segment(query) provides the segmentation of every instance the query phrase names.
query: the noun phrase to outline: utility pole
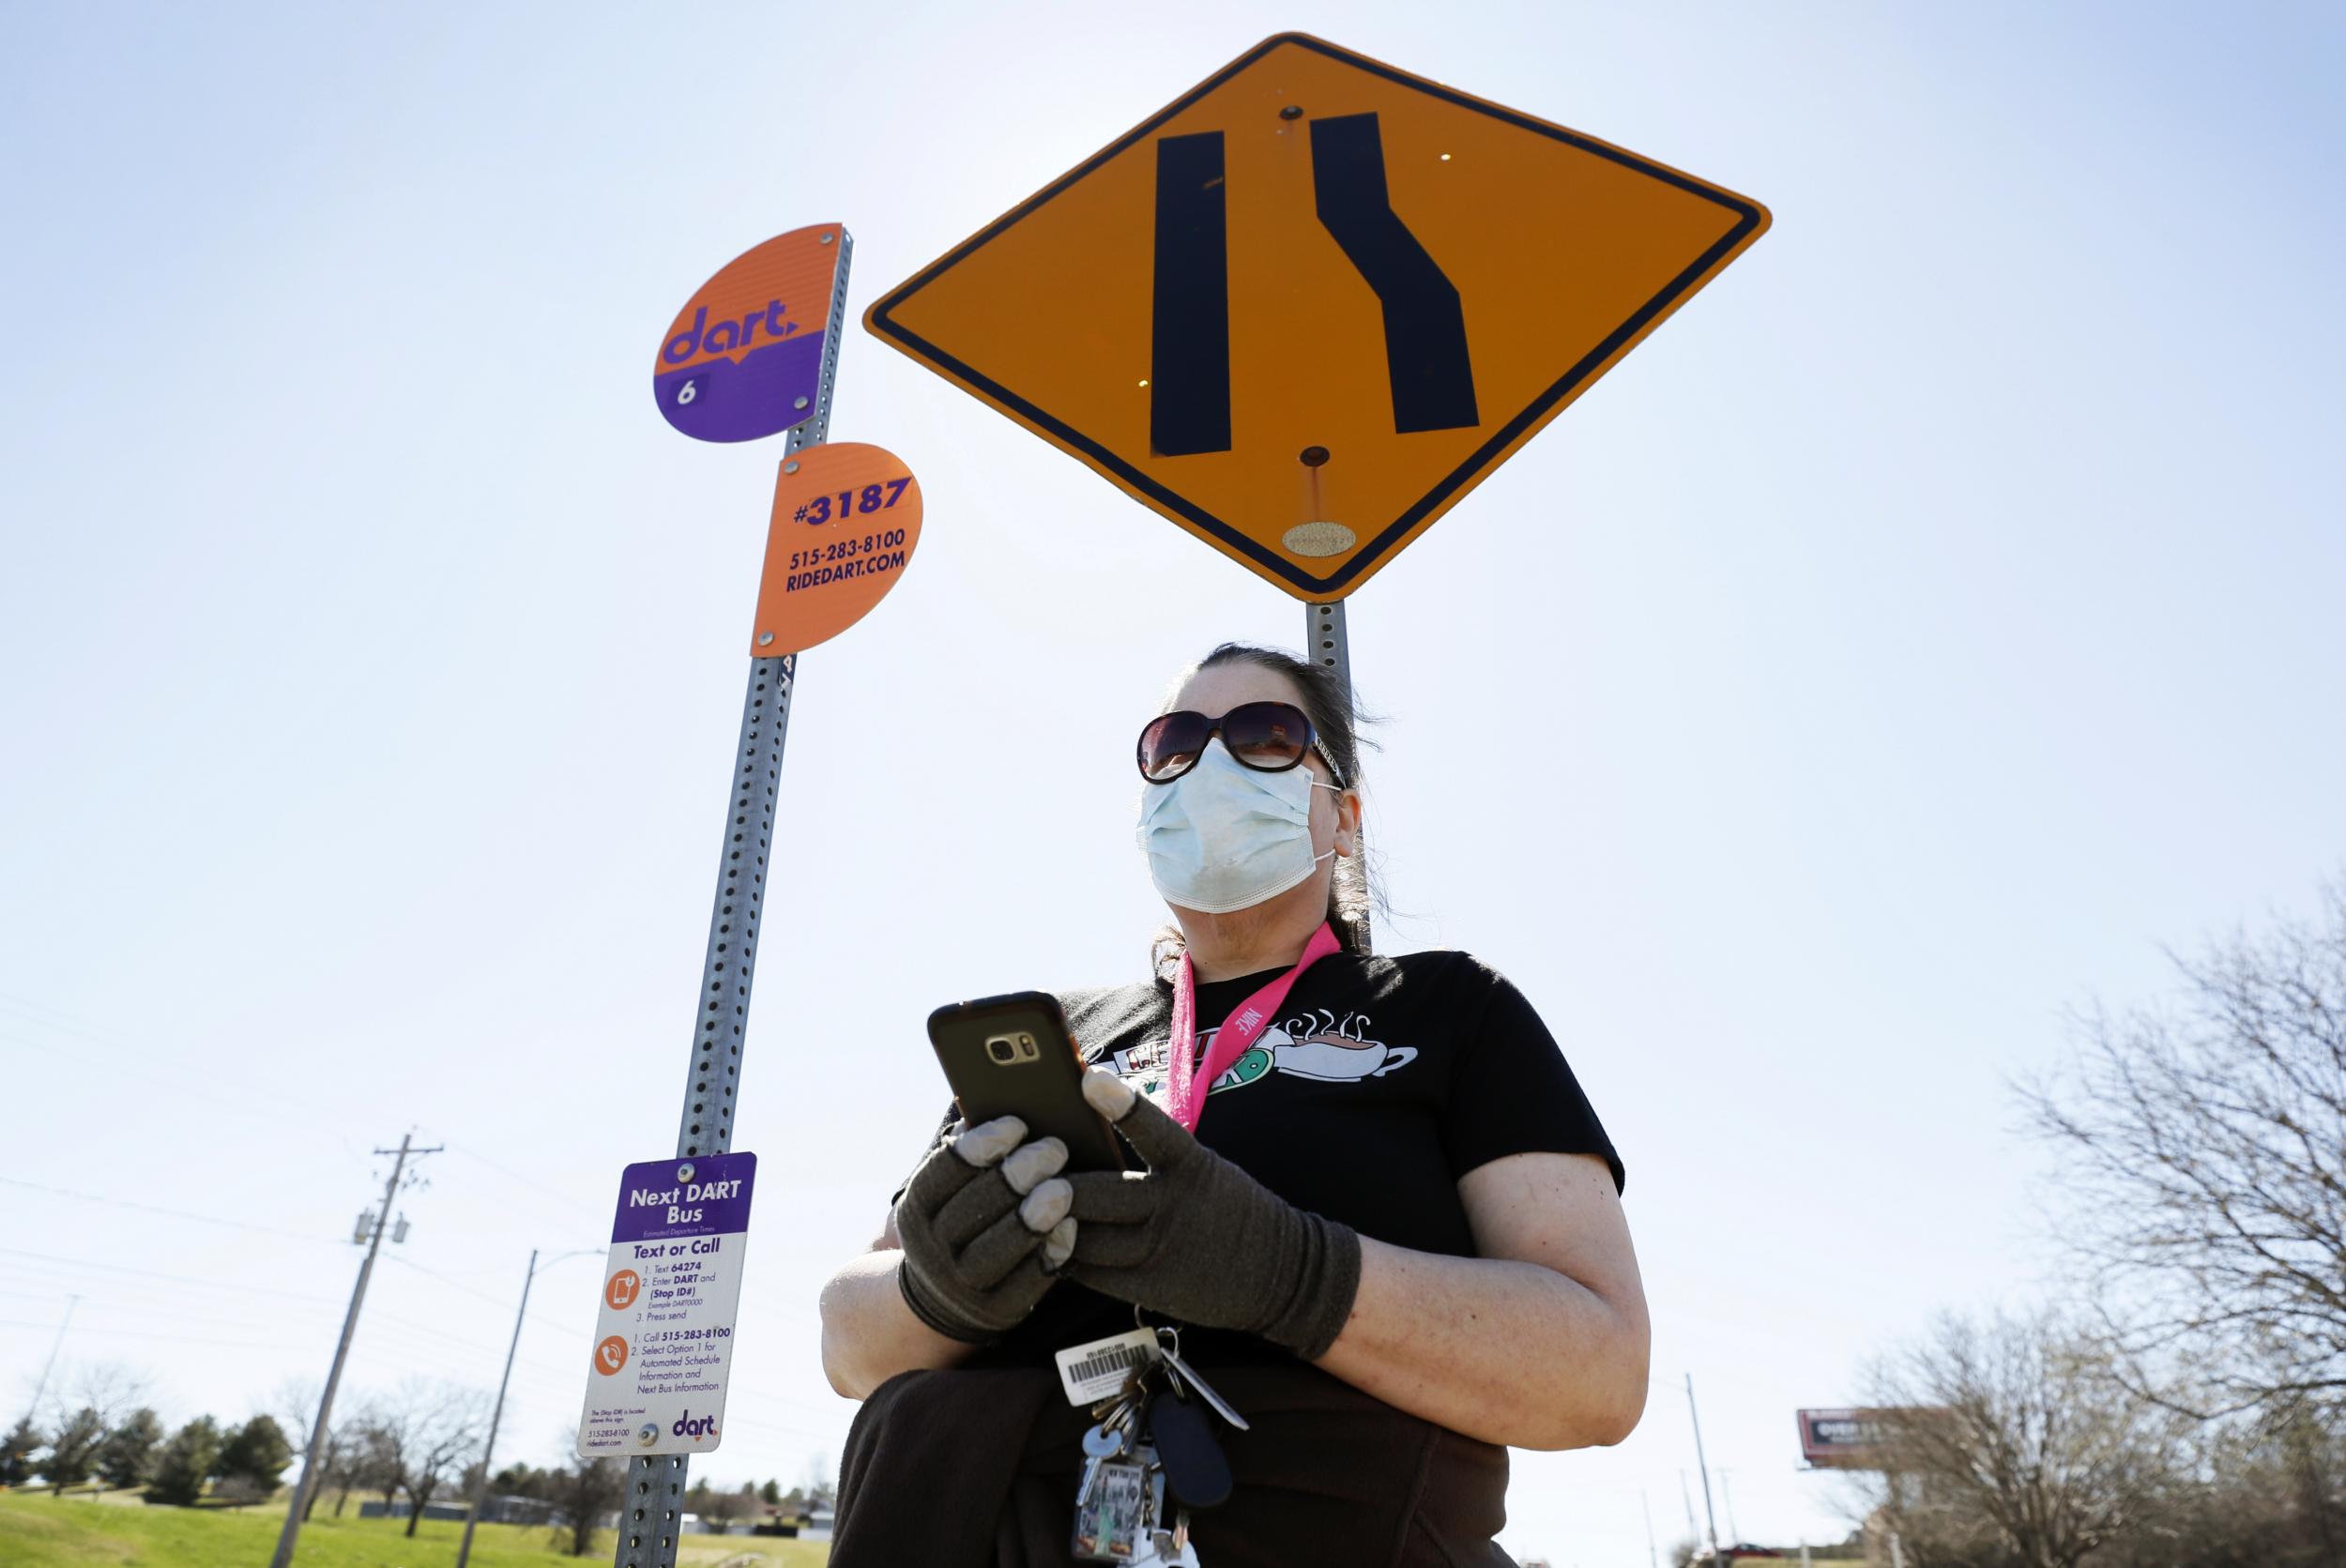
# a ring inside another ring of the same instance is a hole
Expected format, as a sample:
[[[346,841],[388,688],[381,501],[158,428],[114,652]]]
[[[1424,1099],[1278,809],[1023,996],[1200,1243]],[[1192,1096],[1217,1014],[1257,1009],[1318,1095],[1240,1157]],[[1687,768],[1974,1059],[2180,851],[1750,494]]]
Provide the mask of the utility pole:
[[[1707,1522],[1711,1555],[1714,1558],[1718,1555],[1719,1544],[1717,1536],[1715,1514],[1713,1504],[1709,1476],[1700,1437],[1699,1417],[1690,1372],[1685,1381],[1699,1471],[1705,1495],[1705,1517]]]
[[[375,1155],[395,1154],[394,1166],[384,1192],[383,1205],[371,1228],[366,1255],[357,1276],[342,1332],[305,1454],[302,1469],[271,1563],[271,1568],[289,1568],[308,1501],[317,1483],[317,1468],[336,1395],[373,1267],[386,1230],[391,1226],[392,1209],[409,1157],[440,1151],[440,1146],[415,1149],[410,1132],[396,1150],[376,1148]]]
[[[1744,1539],[1735,1519],[1732,1507],[1730,1471],[1723,1467],[1720,1472],[1720,1479],[1723,1504],[1729,1519],[1730,1543],[1740,1542]]]
[[[1682,1487],[1682,1498],[1684,1507],[1690,1542],[1699,1545],[1700,1530],[1691,1505],[1691,1493],[1685,1471],[1682,1466],[1680,1472]]]
[[[480,1473],[467,1513],[465,1526],[456,1560],[456,1568],[466,1568],[476,1527],[489,1485],[491,1464],[512,1365],[526,1310],[526,1302],[537,1268],[538,1249],[532,1248],[508,1354],[480,1460]]]
[[[1641,1504],[1649,1545],[1650,1568],[1658,1568],[1658,1552],[1651,1515],[1650,1499],[1645,1489],[1641,1486],[1640,1493]]]
[[[540,1269],[538,1249],[532,1250],[497,1395],[480,1463],[480,1476],[473,1494],[454,1568],[466,1568],[470,1548],[490,1483],[490,1467],[525,1316],[531,1284]],[[548,1268],[570,1257],[584,1256],[586,1249],[559,1255],[543,1265]]]
[[[66,1333],[80,1298],[77,1294],[69,1294],[68,1306],[53,1346],[52,1351],[36,1390],[31,1408],[36,1419],[50,1378],[54,1370]]]

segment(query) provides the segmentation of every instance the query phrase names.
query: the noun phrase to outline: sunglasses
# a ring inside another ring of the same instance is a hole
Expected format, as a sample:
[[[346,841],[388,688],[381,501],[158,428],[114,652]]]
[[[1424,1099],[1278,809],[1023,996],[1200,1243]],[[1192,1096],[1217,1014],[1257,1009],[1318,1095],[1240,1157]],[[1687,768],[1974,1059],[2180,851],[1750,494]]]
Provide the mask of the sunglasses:
[[[1163,714],[1143,727],[1135,750],[1140,774],[1150,784],[1167,784],[1194,769],[1210,739],[1219,734],[1231,756],[1245,767],[1264,772],[1283,772],[1300,765],[1307,752],[1317,751],[1340,786],[1343,776],[1317,738],[1310,721],[1301,709],[1285,702],[1265,701],[1242,704],[1216,719],[1188,709]]]

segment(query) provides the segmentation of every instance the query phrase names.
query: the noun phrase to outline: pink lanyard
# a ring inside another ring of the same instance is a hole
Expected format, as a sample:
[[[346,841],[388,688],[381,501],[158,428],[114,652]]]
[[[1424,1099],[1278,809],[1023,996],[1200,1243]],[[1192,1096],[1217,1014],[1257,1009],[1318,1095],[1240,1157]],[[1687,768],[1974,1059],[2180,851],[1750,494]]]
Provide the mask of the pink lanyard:
[[[1331,926],[1323,922],[1306,946],[1296,966],[1249,997],[1230,1016],[1214,1038],[1202,1063],[1196,1061],[1196,982],[1193,961],[1184,952],[1174,989],[1167,1092],[1169,1113],[1194,1134],[1201,1119],[1204,1101],[1212,1085],[1264,1031],[1300,977],[1318,960],[1342,951]]]

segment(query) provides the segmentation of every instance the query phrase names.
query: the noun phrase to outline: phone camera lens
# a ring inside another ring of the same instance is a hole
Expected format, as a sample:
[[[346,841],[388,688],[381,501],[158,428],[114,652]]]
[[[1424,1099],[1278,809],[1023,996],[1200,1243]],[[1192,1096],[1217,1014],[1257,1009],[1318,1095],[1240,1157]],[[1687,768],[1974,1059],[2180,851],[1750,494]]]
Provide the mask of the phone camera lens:
[[[1008,1037],[998,1037],[987,1041],[986,1047],[990,1058],[1000,1064],[1011,1064],[1015,1058],[1016,1053],[1014,1043]]]

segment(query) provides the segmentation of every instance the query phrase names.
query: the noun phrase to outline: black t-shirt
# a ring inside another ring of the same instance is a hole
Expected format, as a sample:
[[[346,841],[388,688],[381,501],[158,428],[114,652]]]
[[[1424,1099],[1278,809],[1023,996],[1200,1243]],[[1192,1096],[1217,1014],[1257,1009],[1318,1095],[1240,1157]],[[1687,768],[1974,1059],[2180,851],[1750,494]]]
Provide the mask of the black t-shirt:
[[[1464,1174],[1501,1157],[1526,1152],[1586,1153],[1605,1159],[1620,1189],[1624,1167],[1554,1040],[1520,991],[1465,952],[1430,951],[1394,957],[1339,954],[1318,962],[1299,980],[1273,1023],[1210,1088],[1197,1132],[1200,1140],[1287,1201],[1392,1244],[1434,1254],[1474,1256],[1474,1243],[1456,1183]],[[1060,998],[1085,1059],[1111,1068],[1162,1104],[1170,1031],[1171,986],[1159,981],[1063,995]],[[1051,1351],[1133,1327],[1133,1308],[1066,1281],[1054,1287],[1027,1321],[973,1359],[972,1364],[1048,1364]],[[1281,970],[1199,985],[1196,1009],[1199,1052],[1242,1002]],[[1272,1348],[1244,1336],[1189,1332],[1183,1355],[1196,1362],[1257,1360]]]

